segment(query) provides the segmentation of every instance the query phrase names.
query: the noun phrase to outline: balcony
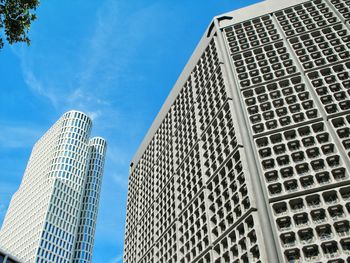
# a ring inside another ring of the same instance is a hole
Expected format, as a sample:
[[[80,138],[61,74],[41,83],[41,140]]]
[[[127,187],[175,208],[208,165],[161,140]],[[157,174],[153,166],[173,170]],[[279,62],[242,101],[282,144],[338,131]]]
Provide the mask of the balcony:
[[[321,241],[328,240],[332,239],[334,235],[333,234],[331,228],[332,227],[328,224],[324,225],[316,227],[316,231]]]
[[[282,242],[284,248],[288,248],[292,247],[296,245],[296,240],[295,233],[293,232],[288,232],[290,233],[285,233],[280,235],[280,238]]]
[[[325,256],[325,257],[330,259],[335,258],[339,256],[339,249],[336,241],[330,241],[328,242],[322,243],[321,247],[322,247],[323,252]]]
[[[278,218],[276,221],[277,224],[280,231],[285,231],[291,229],[292,225],[291,222],[291,218],[289,217],[284,217],[282,218]]]
[[[302,248],[303,251],[305,259],[305,261],[310,262],[316,262],[320,257],[320,253],[317,245],[312,245],[308,246]]]
[[[309,225],[309,221],[308,216],[306,213],[300,213],[302,214],[298,214],[293,217],[295,224],[298,227],[304,227]]]
[[[286,262],[291,263],[301,263],[302,261],[300,254],[300,253],[299,249],[295,249],[297,248],[293,249],[290,249],[285,251],[285,256]]]

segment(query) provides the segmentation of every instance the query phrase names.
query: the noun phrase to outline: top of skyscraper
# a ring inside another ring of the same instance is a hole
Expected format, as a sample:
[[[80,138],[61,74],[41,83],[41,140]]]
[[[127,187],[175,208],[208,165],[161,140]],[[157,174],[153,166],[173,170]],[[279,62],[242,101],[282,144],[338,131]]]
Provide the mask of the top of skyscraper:
[[[149,143],[175,100],[197,64],[211,40],[212,40],[214,27],[223,28],[229,25],[236,24],[265,14],[269,14],[282,9],[309,1],[307,0],[266,0],[261,2],[239,9],[219,15],[213,18],[199,42],[176,82],[170,92],[157,115],[137,151],[130,162],[131,169],[135,163],[137,163]]]

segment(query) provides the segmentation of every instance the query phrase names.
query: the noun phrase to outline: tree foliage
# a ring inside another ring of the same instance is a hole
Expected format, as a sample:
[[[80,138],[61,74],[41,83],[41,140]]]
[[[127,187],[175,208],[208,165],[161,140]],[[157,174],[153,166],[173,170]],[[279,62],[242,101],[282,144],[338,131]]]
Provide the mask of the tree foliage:
[[[0,50],[4,44],[4,39],[6,39],[8,43],[12,44],[18,42],[24,42],[30,45],[30,40],[28,37],[28,32],[30,28],[31,22],[37,18],[34,12],[39,4],[39,0],[0,0]]]

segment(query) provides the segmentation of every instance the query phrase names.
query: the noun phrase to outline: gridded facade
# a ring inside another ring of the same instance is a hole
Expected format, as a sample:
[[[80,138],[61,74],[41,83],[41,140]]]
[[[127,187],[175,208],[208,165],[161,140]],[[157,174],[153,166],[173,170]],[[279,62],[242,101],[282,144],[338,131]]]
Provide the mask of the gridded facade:
[[[124,255],[124,263],[147,262],[188,263],[305,262],[350,263],[350,131],[350,2],[346,0],[292,0],[288,1],[268,0],[241,10],[231,12],[214,18],[170,94],[131,163],[129,183]]]
[[[83,262],[87,263],[92,261],[92,251],[98,206],[106,147],[106,141],[100,137],[89,139],[92,125],[91,119],[83,113],[76,111],[71,111],[64,114],[45,134],[34,146],[19,189],[13,196],[0,233],[0,243],[7,250],[25,262]]]
[[[11,255],[4,251],[0,248],[0,263],[23,263],[20,260]]]
[[[94,240],[100,196],[101,191],[102,179],[106,149],[106,142],[103,138],[95,137],[89,140],[90,154],[85,182],[85,186],[79,220],[78,230],[76,237],[73,263],[87,263],[92,262],[92,256]]]

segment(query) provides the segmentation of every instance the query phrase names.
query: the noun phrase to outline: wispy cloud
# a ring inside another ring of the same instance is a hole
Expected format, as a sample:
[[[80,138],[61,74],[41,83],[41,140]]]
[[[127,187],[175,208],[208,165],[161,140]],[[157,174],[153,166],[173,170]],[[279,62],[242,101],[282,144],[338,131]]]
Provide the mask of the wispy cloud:
[[[119,263],[123,261],[123,254],[120,254],[111,259],[108,263]]]
[[[118,148],[115,146],[111,146],[110,148],[109,146],[107,153],[107,157],[105,171],[108,176],[117,186],[118,187],[126,190],[127,188],[128,182],[128,178],[126,174],[121,171],[123,171],[121,168],[127,167],[128,163],[128,158],[127,153],[120,148]]]
[[[127,164],[127,158],[123,150],[115,146],[108,146],[108,150],[107,161],[108,165],[109,163],[113,165],[123,165]]]
[[[106,0],[102,4],[97,11],[96,18],[96,23],[93,35],[90,38],[88,45],[88,49],[84,53],[82,67],[78,75],[79,79],[78,84],[78,89],[83,90],[87,87],[89,87],[91,82],[95,76],[96,72],[101,70],[101,68],[106,69],[106,65],[114,62],[109,61],[109,54],[114,46],[110,44],[115,42],[115,33],[118,20],[118,1],[110,0]]]
[[[69,80],[65,79],[58,81],[55,76],[43,78],[38,77],[34,71],[31,59],[27,56],[26,51],[15,52],[20,61],[23,79],[29,89],[36,95],[46,98],[57,111],[61,112],[65,110],[75,109],[83,110],[93,118],[95,119],[102,114],[97,109],[102,106],[105,107],[109,105],[108,101],[99,96],[99,93],[87,85],[86,84],[85,89],[80,88],[71,89]],[[59,83],[63,87],[58,87]]]
[[[126,175],[124,174],[113,174],[112,177],[113,181],[115,182],[117,186],[126,190],[128,185],[128,180]]]
[[[117,9],[116,1],[108,0],[103,2],[96,14],[97,20],[94,31],[86,45],[84,45],[71,58],[71,52],[65,52],[64,47],[60,47],[62,52],[59,51],[54,55],[50,53],[51,58],[45,58],[45,51],[39,50],[38,47],[34,47],[30,50],[24,47],[12,48],[13,53],[19,58],[23,79],[30,91],[37,96],[41,96],[49,101],[53,108],[60,112],[71,109],[77,109],[87,112],[94,120],[102,115],[101,108],[109,108],[110,104],[105,93],[101,91],[101,86],[104,80],[96,77],[98,71],[101,75],[101,69],[105,69],[108,64],[113,63],[108,60],[111,47],[110,43],[113,36],[113,26],[117,21],[116,13]],[[46,65],[46,59],[50,59],[51,66]],[[74,71],[68,70],[74,67]],[[60,65],[56,68],[54,65]],[[110,70],[115,67],[109,67]],[[68,44],[69,40],[64,43]],[[114,74],[114,71],[110,75]]]
[[[41,129],[37,127],[28,127],[27,124],[8,125],[4,124],[0,124],[0,146],[4,148],[24,148],[33,146],[33,145],[38,138],[42,135],[42,129]]]
[[[94,21],[96,21],[92,33],[77,52],[71,57],[73,52],[66,52],[63,45],[55,56],[50,52],[50,66],[45,65],[45,51],[39,50],[31,52],[25,47],[12,50],[20,60],[23,79],[30,90],[35,94],[47,99],[58,113],[71,109],[76,109],[84,111],[96,120],[102,116],[119,111],[116,101],[123,101],[122,97],[126,95],[129,91],[125,89],[125,84],[134,81],[140,82],[143,77],[128,71],[128,66],[141,58],[137,55],[142,48],[143,40],[150,34],[155,37],[156,15],[162,14],[160,6],[157,2],[146,6],[127,16],[120,12],[120,2],[113,0],[104,0],[97,9]],[[62,45],[70,41],[66,40]]]
[[[0,200],[0,215],[3,216],[6,212],[6,207],[3,203],[2,204]]]
[[[1,196],[7,196],[12,194],[12,193],[18,186],[17,184],[9,182],[2,182],[0,185],[0,190]]]
[[[50,92],[48,88],[44,88],[43,85],[40,80],[36,77],[34,73],[26,64],[25,60],[22,60],[22,71],[24,80],[28,87],[34,92],[49,99],[53,106],[57,108],[58,104],[58,99],[57,95],[53,92]]]
[[[18,48],[11,47],[12,52],[16,55],[19,60],[23,79],[28,88],[35,94],[42,96],[48,99],[55,108],[59,105],[59,98],[55,91],[51,90],[49,86],[45,83],[36,75],[32,69],[33,67],[31,59],[29,59],[27,54],[26,47],[22,45],[19,45]]]

